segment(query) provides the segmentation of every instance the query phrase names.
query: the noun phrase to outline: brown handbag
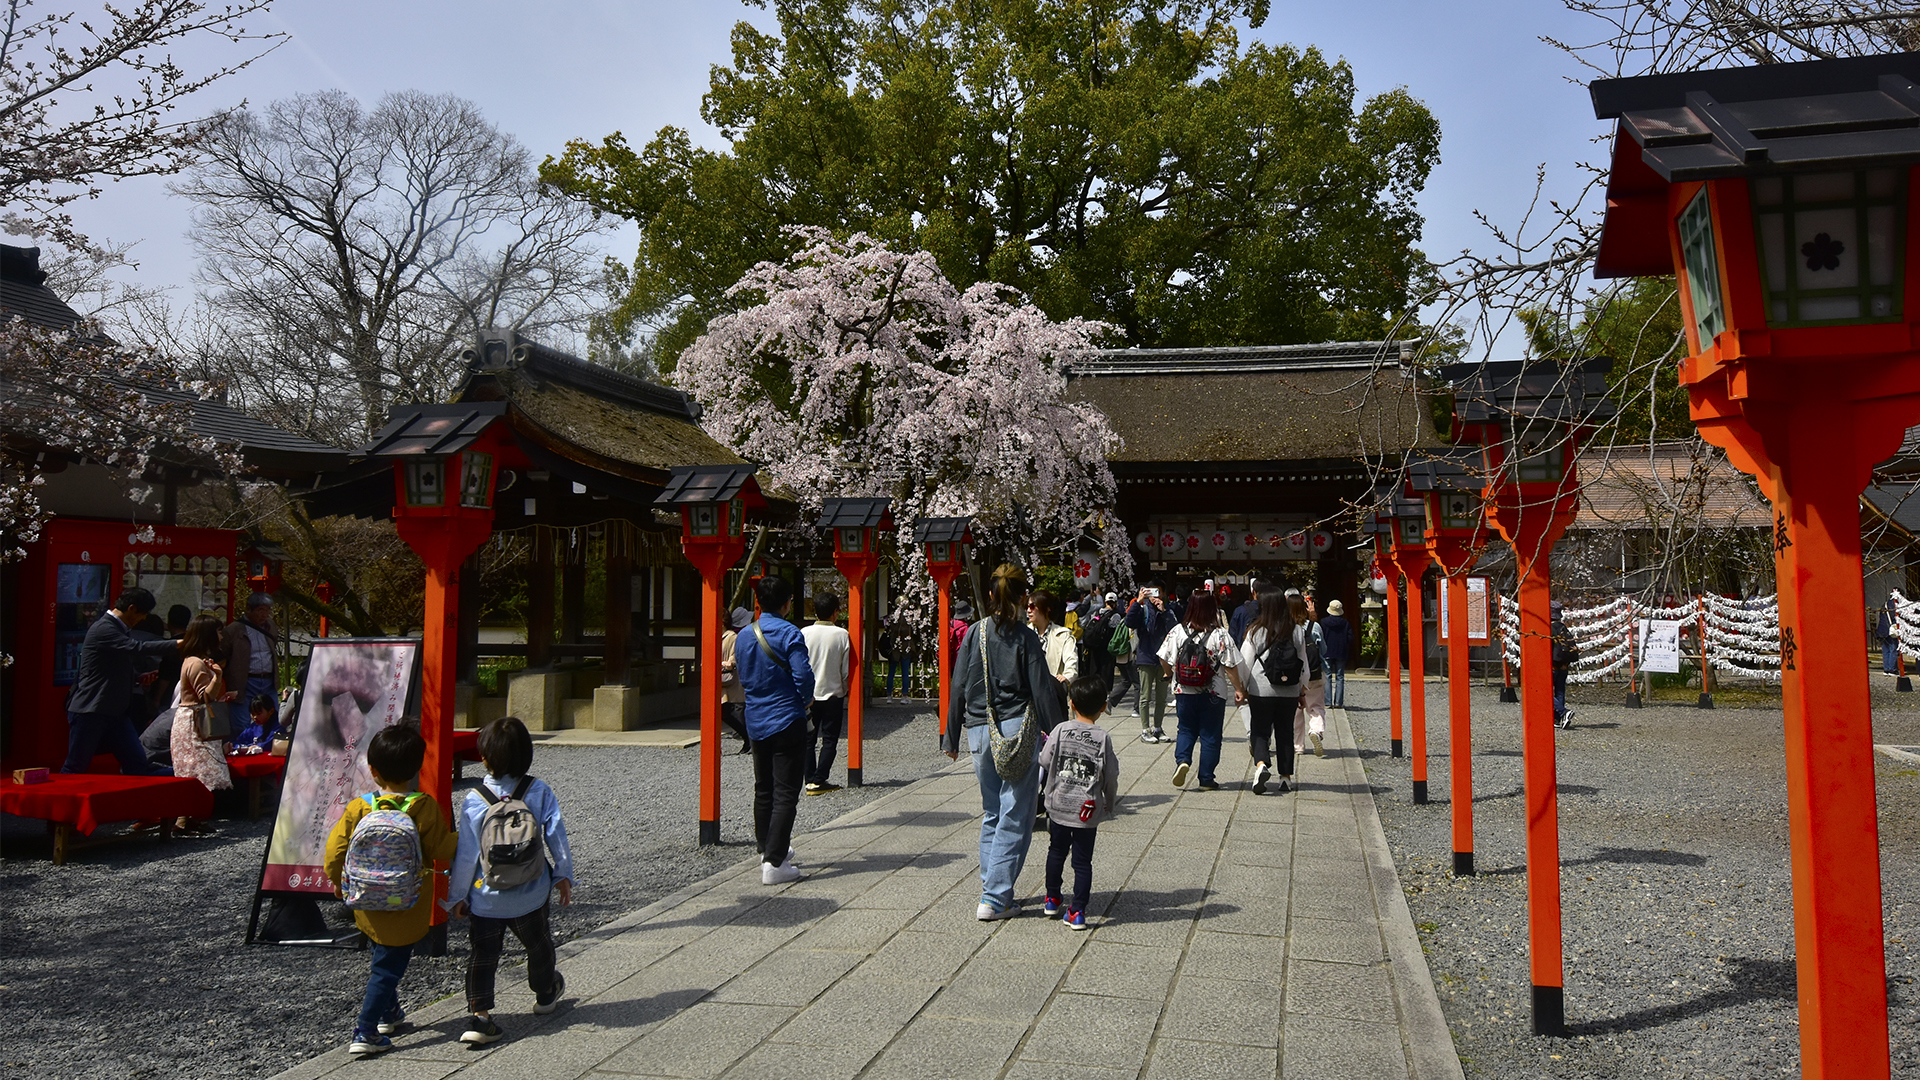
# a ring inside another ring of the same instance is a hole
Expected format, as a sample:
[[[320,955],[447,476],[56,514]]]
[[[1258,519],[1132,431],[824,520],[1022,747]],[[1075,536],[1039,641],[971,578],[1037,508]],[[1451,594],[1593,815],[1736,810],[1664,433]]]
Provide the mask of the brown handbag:
[[[203,688],[196,679],[195,692],[198,703],[188,706],[192,711],[197,738],[202,740],[225,739],[232,736],[228,711],[223,708],[214,708],[218,703],[206,701],[212,685],[211,681]]]

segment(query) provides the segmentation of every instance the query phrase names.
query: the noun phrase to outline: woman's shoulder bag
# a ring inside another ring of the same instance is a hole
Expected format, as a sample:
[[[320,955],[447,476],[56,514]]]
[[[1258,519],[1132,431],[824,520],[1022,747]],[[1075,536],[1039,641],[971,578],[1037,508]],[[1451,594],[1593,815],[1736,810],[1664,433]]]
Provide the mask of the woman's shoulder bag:
[[[199,678],[195,678],[194,685],[197,703],[189,707],[193,715],[196,737],[202,740],[225,739],[231,736],[230,720],[226,709],[214,707],[217,703],[206,700],[213,684],[212,665],[204,662],[199,674],[209,676],[204,686]]]

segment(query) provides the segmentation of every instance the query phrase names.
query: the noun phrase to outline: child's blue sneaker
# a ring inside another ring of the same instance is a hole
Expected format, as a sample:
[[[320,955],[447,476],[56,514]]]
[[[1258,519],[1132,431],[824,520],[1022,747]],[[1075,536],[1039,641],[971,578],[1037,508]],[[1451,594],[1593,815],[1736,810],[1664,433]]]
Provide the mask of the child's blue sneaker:
[[[1046,916],[1051,917],[1060,915],[1063,909],[1059,897],[1049,896],[1045,898],[1042,911]]]
[[[392,1047],[392,1040],[383,1035],[356,1029],[351,1043],[348,1049],[349,1056],[360,1057],[373,1055],[389,1051]]]
[[[1076,931],[1083,931],[1087,929],[1087,924],[1084,911],[1070,908],[1066,913],[1063,920],[1068,929]]]
[[[406,1014],[404,1009],[397,1004],[388,1017],[377,1025],[378,1034],[389,1036],[398,1033],[405,1019]]]

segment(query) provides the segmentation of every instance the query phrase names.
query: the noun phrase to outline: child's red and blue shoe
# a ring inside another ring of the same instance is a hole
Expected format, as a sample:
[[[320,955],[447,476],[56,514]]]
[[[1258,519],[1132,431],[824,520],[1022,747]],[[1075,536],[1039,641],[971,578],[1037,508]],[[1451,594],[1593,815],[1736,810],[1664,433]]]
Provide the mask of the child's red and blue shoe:
[[[1070,909],[1065,914],[1063,921],[1069,930],[1083,931],[1088,928],[1084,910]]]
[[[1061,915],[1063,911],[1063,906],[1059,897],[1047,896],[1044,901],[1043,908],[1043,914],[1049,917],[1053,917]]]

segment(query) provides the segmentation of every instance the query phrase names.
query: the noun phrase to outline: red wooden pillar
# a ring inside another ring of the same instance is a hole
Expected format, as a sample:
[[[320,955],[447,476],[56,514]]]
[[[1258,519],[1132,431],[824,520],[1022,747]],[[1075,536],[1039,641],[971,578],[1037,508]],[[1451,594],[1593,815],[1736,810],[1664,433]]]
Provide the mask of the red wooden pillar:
[[[1390,741],[1391,757],[1403,756],[1403,722],[1402,717],[1400,645],[1401,623],[1400,606],[1400,575],[1397,567],[1390,563],[1385,575],[1388,584],[1386,626],[1387,648],[1387,671],[1390,690]]]
[[[836,552],[834,559],[836,567],[847,581],[849,597],[849,634],[851,641],[847,711],[847,778],[849,787],[862,787],[864,706],[871,680],[867,670],[864,646],[864,593],[867,580],[878,570],[878,556],[869,543],[865,552],[844,554]]]
[[[962,565],[955,564],[930,564],[930,573],[936,582],[938,598],[938,623],[935,634],[938,669],[938,694],[937,711],[939,719],[939,732],[944,737],[948,720],[950,689],[954,656],[949,628],[952,618],[953,583],[964,570]]]
[[[745,553],[745,541],[723,539],[718,542],[690,543],[683,540],[683,551],[702,576],[702,602],[698,646],[697,676],[700,690],[700,720],[698,820],[698,840],[701,845],[719,844],[721,740],[720,708],[723,700],[719,659],[724,614],[726,573]]]
[[[1453,863],[1456,876],[1474,875],[1474,851],[1471,694],[1467,632],[1468,609],[1465,568],[1459,568],[1459,572],[1447,578],[1449,729],[1450,747],[1449,762]]]
[[[1396,563],[1406,578],[1407,622],[1410,710],[1410,750],[1414,804],[1425,804],[1428,800],[1428,775],[1425,724],[1426,704],[1424,688],[1424,603],[1421,579],[1430,560],[1424,548],[1401,548],[1396,553]]]

